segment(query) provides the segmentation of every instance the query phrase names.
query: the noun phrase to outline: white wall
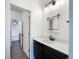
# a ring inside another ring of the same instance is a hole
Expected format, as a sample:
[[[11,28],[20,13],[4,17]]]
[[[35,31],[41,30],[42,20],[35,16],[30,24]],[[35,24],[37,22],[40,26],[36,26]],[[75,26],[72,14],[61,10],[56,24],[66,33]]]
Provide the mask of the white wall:
[[[5,36],[6,40],[5,45],[5,59],[10,59],[10,0],[6,0],[6,6],[5,4],[6,8],[5,7],[6,11],[5,22],[6,31],[5,29]]]
[[[69,20],[69,0],[62,0],[64,1],[58,0],[62,2],[60,3],[58,3],[54,6],[47,7],[45,8],[44,6],[43,11],[43,30],[44,36],[49,36],[49,32],[48,28],[49,30],[49,25],[47,20],[47,16],[48,17],[56,16],[59,12],[60,15],[59,22],[59,29],[58,31],[57,29],[55,34],[51,34],[57,39],[59,39],[63,40],[68,41],[69,37],[69,23],[65,22],[68,20]],[[54,31],[53,30],[53,32],[54,32]]]

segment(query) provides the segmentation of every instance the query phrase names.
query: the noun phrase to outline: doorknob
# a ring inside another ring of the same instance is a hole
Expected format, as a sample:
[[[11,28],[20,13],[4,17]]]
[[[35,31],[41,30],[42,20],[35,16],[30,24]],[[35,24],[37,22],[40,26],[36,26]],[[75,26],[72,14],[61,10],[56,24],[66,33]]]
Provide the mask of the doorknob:
[[[24,35],[19,33],[19,35],[25,36]]]
[[[20,35],[25,36],[23,34]]]

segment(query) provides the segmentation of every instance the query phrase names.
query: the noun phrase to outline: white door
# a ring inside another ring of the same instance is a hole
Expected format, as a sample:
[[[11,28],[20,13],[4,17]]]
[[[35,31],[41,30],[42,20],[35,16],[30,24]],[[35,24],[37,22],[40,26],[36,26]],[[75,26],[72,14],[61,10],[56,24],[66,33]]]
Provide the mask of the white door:
[[[30,46],[30,18],[29,17],[30,13],[28,11],[24,11],[23,14],[23,18],[22,16],[23,22],[23,36],[24,34],[23,39],[23,50],[28,57],[29,57],[30,50],[29,52],[30,48],[29,50]]]
[[[23,50],[23,35],[24,37],[23,32],[23,22],[21,20],[20,25],[21,27],[20,28],[21,30],[19,34],[20,45]]]

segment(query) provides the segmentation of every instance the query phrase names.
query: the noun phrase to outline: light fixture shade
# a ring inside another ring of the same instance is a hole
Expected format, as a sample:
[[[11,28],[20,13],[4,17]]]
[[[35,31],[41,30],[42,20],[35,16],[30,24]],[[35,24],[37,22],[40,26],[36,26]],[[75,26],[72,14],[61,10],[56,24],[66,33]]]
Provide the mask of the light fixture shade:
[[[55,5],[56,4],[56,0],[52,0],[52,5]]]
[[[18,23],[18,21],[16,20],[12,20],[12,24],[17,25]]]

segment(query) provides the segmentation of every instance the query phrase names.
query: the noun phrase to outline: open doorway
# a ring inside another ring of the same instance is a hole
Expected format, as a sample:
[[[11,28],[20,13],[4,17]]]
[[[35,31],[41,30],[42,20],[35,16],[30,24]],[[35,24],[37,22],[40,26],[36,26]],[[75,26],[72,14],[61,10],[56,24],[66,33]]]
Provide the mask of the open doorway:
[[[14,45],[14,43],[12,42],[17,42],[14,47],[19,47],[19,46],[23,49],[23,22],[19,20],[11,20],[11,41],[13,44],[10,45]],[[20,45],[18,46],[16,45]]]
[[[21,40],[22,38],[22,33],[23,35],[22,31],[23,33],[22,25],[22,21],[15,20],[11,20],[11,40],[12,42],[17,41],[20,43],[21,43],[21,48],[22,46]]]
[[[10,7],[11,7],[10,10],[10,16],[11,22],[10,27],[11,25],[10,29],[11,27],[10,31],[11,29],[11,51],[10,49],[11,53],[11,59],[30,59],[30,11],[27,10],[19,7],[11,4]]]

